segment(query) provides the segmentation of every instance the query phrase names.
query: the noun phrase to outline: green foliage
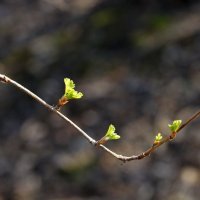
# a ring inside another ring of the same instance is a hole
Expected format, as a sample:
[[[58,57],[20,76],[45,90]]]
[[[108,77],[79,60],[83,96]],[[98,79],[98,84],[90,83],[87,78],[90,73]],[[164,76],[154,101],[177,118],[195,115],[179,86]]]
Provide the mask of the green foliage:
[[[168,26],[170,23],[170,17],[166,15],[154,15],[150,17],[149,24],[151,28],[151,29],[156,31],[157,30],[161,30]]]
[[[74,89],[75,87],[75,85],[73,81],[68,78],[66,78],[64,79],[65,87],[65,91],[64,98],[65,96],[68,100],[73,99],[78,99],[82,97],[84,95],[80,92],[78,92]]]
[[[92,21],[92,25],[96,28],[101,28],[111,25],[116,20],[115,17],[115,12],[111,9],[105,9],[103,10],[102,10],[94,14],[91,19]]]
[[[120,136],[116,133],[115,132],[115,127],[111,124],[109,127],[107,132],[105,136],[106,138],[106,140],[113,140],[120,139]]]
[[[172,132],[176,132],[179,128],[181,126],[182,120],[174,120],[172,124],[168,124],[169,127]]]
[[[153,142],[160,142],[161,141],[163,137],[161,133],[158,133],[156,137],[155,136],[155,141]]]

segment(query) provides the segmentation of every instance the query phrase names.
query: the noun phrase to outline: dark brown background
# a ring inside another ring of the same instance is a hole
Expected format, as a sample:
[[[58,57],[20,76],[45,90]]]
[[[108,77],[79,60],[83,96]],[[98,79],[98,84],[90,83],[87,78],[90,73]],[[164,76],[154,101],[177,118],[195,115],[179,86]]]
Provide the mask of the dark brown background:
[[[150,146],[158,132],[165,134],[169,132],[167,124],[176,119],[185,120],[199,109],[200,97],[200,6],[199,1],[179,0],[160,1],[152,0],[131,1],[127,0],[104,1],[96,0],[0,0],[0,73],[5,73],[30,89],[53,105],[63,93],[64,88],[63,77],[71,77],[77,84],[77,89],[85,94],[83,99],[79,101],[72,101],[62,111],[93,137],[97,139],[103,136],[109,124],[113,122],[122,138],[118,141],[111,142],[106,145],[119,153],[130,155],[140,153]],[[200,196],[200,121],[197,120],[179,134],[176,140],[163,146],[156,152],[146,159],[123,164],[104,152],[91,146],[79,134],[75,129],[19,91],[12,87],[0,84],[0,200],[86,200],[114,199],[127,200],[131,199],[144,200],[198,200]]]

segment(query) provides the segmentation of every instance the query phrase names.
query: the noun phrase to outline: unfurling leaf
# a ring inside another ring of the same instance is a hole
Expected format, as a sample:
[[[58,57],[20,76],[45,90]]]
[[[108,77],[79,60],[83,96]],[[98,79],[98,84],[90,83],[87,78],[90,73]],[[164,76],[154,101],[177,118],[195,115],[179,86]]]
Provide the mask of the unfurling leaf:
[[[75,86],[74,82],[71,79],[67,78],[64,79],[65,87],[65,92],[63,96],[59,99],[57,105],[56,104],[55,109],[59,110],[59,109],[67,103],[70,101],[68,100],[74,99],[78,99],[82,97],[83,95],[82,93],[75,90],[75,88],[74,90]]]
[[[169,128],[170,128],[171,132],[177,132],[177,131],[181,125],[182,121],[183,120],[174,120],[172,124],[168,124]]]
[[[64,79],[65,87],[65,91],[64,95],[68,100],[73,99],[78,99],[82,97],[83,95],[82,93],[77,91],[73,88],[75,88],[75,85],[73,81],[68,78],[66,78]]]
[[[104,144],[109,140],[113,140],[120,139],[120,136],[116,133],[115,132],[115,127],[111,124],[108,129],[105,135],[101,139],[97,141],[97,145]]]
[[[111,124],[109,127],[107,132],[105,136],[107,139],[108,140],[113,140],[120,139],[120,137],[116,132],[115,134],[115,129],[114,125]]]

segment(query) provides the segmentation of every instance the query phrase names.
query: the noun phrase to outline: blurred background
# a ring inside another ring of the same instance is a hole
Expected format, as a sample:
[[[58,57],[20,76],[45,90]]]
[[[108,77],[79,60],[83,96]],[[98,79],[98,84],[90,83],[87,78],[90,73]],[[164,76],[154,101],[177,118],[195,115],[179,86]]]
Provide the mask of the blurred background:
[[[78,101],[72,101],[61,111],[68,116],[91,136],[98,140],[104,134],[110,123],[114,124],[122,138],[118,141],[109,142],[107,146],[118,153],[128,155],[138,154],[150,147],[157,133],[161,132],[166,136],[169,132],[167,124],[176,119],[186,120],[200,108],[200,4],[198,0],[137,0],[133,1],[129,0],[0,0],[0,73],[8,75],[34,92],[53,106],[64,92],[63,77],[69,77],[75,81],[77,90],[84,92],[84,98]],[[127,200],[133,199],[142,200],[198,200],[200,196],[200,120],[195,121],[180,133],[175,140],[163,146],[148,158],[123,164],[102,150],[92,147],[73,127],[66,123],[55,114],[51,113],[29,97],[13,87],[0,83],[0,200],[108,200],[112,199]]]

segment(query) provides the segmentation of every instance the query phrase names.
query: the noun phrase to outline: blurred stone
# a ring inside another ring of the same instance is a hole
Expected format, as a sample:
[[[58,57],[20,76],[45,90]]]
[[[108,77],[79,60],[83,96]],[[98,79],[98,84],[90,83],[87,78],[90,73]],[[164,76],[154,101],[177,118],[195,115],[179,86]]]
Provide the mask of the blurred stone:
[[[198,168],[190,167],[184,167],[181,172],[181,179],[183,182],[184,183],[190,186],[195,185],[200,185],[200,170]]]
[[[47,129],[44,124],[36,120],[36,119],[31,118],[24,122],[24,123],[21,128],[20,132],[20,136],[21,136],[23,140],[27,141],[27,142],[36,144],[38,142],[42,140],[46,137],[47,133]]]
[[[154,193],[154,189],[152,185],[147,183],[145,183],[139,188],[138,193],[138,198],[141,200],[148,200],[152,198]]]
[[[29,153],[24,154],[21,158],[19,158],[16,164],[15,171],[13,172],[16,178],[20,178],[26,176],[30,174],[36,163],[37,158],[36,155]]]
[[[0,177],[3,176],[5,176],[9,174],[12,170],[11,162],[10,164],[7,159],[1,157],[0,160]]]
[[[83,169],[91,166],[91,165],[94,161],[94,154],[92,151],[84,149],[84,150],[77,152],[72,153],[68,155],[67,153],[60,153],[55,155],[53,161],[57,168],[62,170],[66,172],[72,173],[77,171],[77,172]]]
[[[38,194],[40,190],[41,185],[41,181],[40,177],[32,174],[29,175],[24,177],[17,180],[14,186],[14,190],[15,198],[17,200],[33,200],[37,199]]]
[[[84,85],[85,95],[90,97],[90,99],[97,98],[99,98],[103,96],[109,95],[110,91],[113,89],[114,85],[114,83],[112,81],[104,79],[101,79],[97,80],[90,80],[92,81],[92,85],[91,83],[88,83]]]

